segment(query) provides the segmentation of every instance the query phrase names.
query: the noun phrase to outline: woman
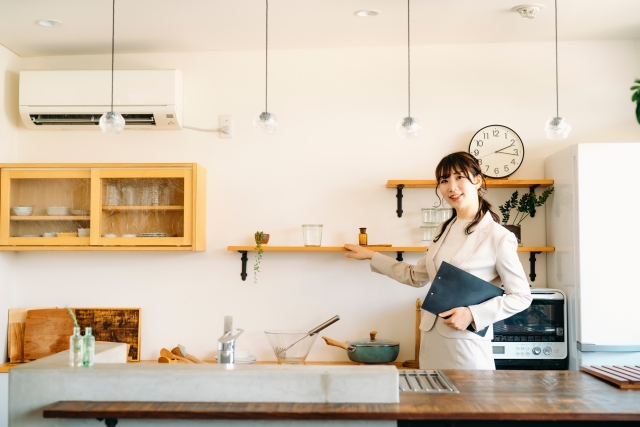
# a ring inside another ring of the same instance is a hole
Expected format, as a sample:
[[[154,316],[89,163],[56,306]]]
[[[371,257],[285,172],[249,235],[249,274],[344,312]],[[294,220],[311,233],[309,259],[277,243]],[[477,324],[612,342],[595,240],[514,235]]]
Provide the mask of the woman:
[[[360,246],[347,244],[345,248],[351,251],[346,257],[361,260],[369,259],[372,271],[386,275],[402,283],[416,287],[429,286],[441,263],[445,261],[497,286],[503,285],[505,294],[473,306],[453,308],[436,316],[426,311],[422,313],[421,330],[420,369],[495,369],[491,343],[493,336],[492,324],[528,308],[532,299],[528,282],[517,254],[517,241],[514,235],[499,224],[499,219],[483,196],[486,186],[477,159],[465,152],[455,152],[443,158],[436,168],[437,188],[446,202],[454,208],[453,216],[439,227],[426,255],[414,266],[393,259]],[[465,329],[470,325],[477,330],[490,326],[484,338]]]

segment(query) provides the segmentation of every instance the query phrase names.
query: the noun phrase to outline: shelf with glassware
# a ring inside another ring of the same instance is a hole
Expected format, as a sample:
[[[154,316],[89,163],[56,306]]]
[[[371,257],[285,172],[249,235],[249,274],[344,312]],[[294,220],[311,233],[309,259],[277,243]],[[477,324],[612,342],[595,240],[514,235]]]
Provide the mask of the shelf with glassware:
[[[262,252],[347,252],[348,250],[342,246],[319,246],[315,247],[301,246],[271,246],[261,245]],[[376,252],[397,252],[396,260],[403,261],[402,253],[407,252],[426,252],[429,246],[367,246],[367,248]],[[530,252],[530,276],[533,282],[536,276],[535,271],[535,255],[544,252],[555,252],[555,247],[518,247],[517,252]],[[241,253],[241,263],[242,261],[241,277],[243,281],[247,278],[246,265],[248,260],[247,253],[256,251],[256,246],[228,246],[228,251],[236,251]]]
[[[486,178],[486,184],[487,188],[528,188],[532,193],[537,187],[544,188],[554,185],[554,180],[537,179],[529,180],[512,180],[507,178],[503,179],[494,179]],[[396,188],[397,192],[396,196],[397,200],[397,208],[396,212],[398,217],[402,217],[403,212],[402,207],[403,189],[408,188],[437,188],[437,180],[388,180],[385,188]]]
[[[205,204],[206,171],[196,163],[179,164],[79,164],[67,165],[53,164],[23,165],[7,164],[1,165],[0,222],[0,250],[182,250],[203,251],[205,247]]]

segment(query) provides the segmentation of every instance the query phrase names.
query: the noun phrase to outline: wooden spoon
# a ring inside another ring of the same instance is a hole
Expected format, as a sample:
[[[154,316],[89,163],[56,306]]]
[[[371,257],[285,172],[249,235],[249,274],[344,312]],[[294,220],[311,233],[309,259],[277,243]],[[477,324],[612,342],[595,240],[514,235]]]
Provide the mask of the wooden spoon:
[[[166,357],[162,356],[161,355],[158,359],[158,363],[182,363],[176,360],[170,359]]]
[[[160,349],[160,356],[165,357],[169,359],[172,359],[180,361],[185,363],[189,363],[193,364],[194,362],[181,356],[175,355],[165,348]]]

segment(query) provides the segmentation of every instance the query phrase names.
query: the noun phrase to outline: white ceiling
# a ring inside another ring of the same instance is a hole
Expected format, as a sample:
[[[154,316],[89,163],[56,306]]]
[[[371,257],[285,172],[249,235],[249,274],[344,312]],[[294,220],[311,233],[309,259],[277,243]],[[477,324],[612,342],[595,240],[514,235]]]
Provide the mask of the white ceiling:
[[[116,0],[116,53],[169,52],[264,49],[265,0]],[[385,46],[406,44],[406,0],[269,0],[269,42],[272,49]],[[110,53],[112,0],[0,0],[0,43],[20,56],[81,55]],[[522,19],[512,8],[527,2],[515,0],[411,0],[411,44],[518,42],[551,41],[554,36],[554,0],[532,1],[546,6],[534,20]],[[559,40],[640,39],[640,0],[558,0]],[[362,9],[378,9],[382,14],[373,18],[354,17],[354,12]],[[34,24],[37,19],[62,20],[63,26],[47,28]]]

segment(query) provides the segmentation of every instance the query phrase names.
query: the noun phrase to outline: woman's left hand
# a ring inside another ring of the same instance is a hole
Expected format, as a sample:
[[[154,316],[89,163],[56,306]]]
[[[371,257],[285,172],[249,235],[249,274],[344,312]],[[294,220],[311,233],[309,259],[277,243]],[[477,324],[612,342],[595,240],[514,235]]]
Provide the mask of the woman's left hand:
[[[469,325],[474,321],[473,315],[471,311],[468,307],[457,307],[439,314],[438,316],[445,318],[443,322],[445,325],[457,330],[466,330]]]

